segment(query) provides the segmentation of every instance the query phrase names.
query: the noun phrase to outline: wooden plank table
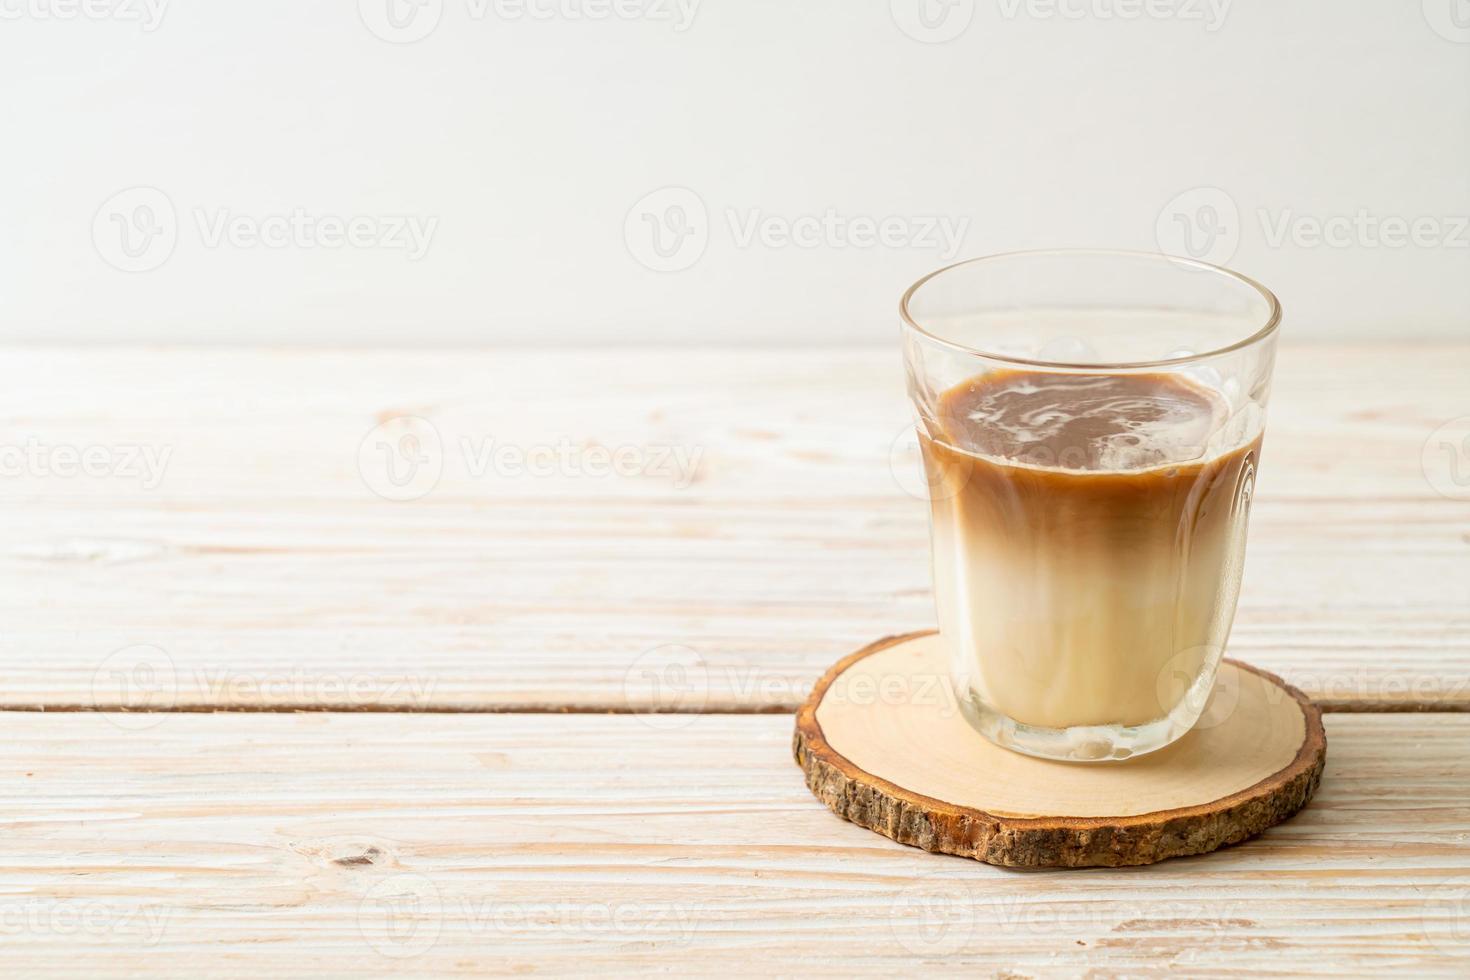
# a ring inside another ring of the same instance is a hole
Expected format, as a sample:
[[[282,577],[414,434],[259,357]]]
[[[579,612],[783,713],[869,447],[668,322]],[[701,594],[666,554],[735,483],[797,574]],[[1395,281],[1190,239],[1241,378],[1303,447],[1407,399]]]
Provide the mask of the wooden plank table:
[[[1470,412],[1470,347],[1286,347],[1280,359],[1232,654],[1277,672],[1330,708],[1328,768],[1318,800],[1291,822],[1224,853],[1127,871],[1016,873],[920,853],[840,822],[809,796],[789,755],[790,711],[830,662],[881,635],[931,626],[924,505],[910,493],[914,461],[895,350],[531,352],[8,349],[0,410],[0,663],[0,783],[10,804],[0,862],[0,941],[14,973],[59,965],[80,974],[540,972],[835,973],[950,970],[1011,975],[1271,973],[1465,975],[1470,967],[1470,492],[1439,440]]]

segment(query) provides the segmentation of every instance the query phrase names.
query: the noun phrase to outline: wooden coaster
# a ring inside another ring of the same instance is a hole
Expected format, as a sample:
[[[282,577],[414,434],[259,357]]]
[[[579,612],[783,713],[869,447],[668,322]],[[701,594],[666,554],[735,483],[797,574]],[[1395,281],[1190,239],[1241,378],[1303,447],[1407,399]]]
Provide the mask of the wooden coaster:
[[[841,817],[905,844],[1012,867],[1141,865],[1176,856],[1198,854],[1247,839],[1295,814],[1315,793],[1325,761],[1326,742],[1319,711],[1300,692],[1273,675],[1233,660],[1224,660],[1209,707],[1195,729],[1162,750],[1116,763],[1073,763],[1042,760],[997,747],[973,729],[958,711],[937,634],[931,631],[884,639],[843,659],[825,674],[797,715],[793,749],[811,791]]]

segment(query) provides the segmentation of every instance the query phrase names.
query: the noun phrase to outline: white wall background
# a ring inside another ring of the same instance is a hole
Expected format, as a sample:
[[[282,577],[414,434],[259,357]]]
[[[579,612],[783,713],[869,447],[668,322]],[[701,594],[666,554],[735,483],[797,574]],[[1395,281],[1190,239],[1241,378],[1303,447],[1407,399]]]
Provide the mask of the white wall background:
[[[1091,245],[1199,252],[1264,280],[1283,296],[1289,334],[1299,337],[1470,337],[1470,0],[1127,0],[250,0],[0,0],[0,340],[351,343],[843,343],[892,341],[897,295],[912,279],[952,258],[1020,248]],[[965,233],[952,247],[926,230],[933,218]],[[406,218],[428,239],[415,245],[394,229]]]

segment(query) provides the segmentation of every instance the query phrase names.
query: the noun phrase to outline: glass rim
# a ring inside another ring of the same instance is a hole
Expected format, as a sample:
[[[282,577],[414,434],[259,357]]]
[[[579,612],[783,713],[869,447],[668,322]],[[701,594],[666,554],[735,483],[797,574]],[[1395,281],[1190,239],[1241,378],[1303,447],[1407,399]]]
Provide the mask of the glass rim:
[[[1066,370],[1089,369],[1125,369],[1148,368],[1185,364],[1243,349],[1266,339],[1277,331],[1281,318],[1281,305],[1274,293],[1260,282],[1225,267],[1191,258],[1150,251],[1114,249],[1064,248],[1021,250],[978,256],[952,263],[930,272],[913,283],[901,296],[899,308],[902,325],[933,342],[958,352],[1014,365]],[[1066,362],[1024,358],[987,351],[943,337],[921,325],[910,311],[910,303],[922,287],[939,276],[965,266],[1018,257],[1120,257],[1162,260],[1223,276],[1254,291],[1268,302],[1268,313],[1265,324],[1246,337],[1224,346],[1183,356],[1140,361],[1088,362]]]

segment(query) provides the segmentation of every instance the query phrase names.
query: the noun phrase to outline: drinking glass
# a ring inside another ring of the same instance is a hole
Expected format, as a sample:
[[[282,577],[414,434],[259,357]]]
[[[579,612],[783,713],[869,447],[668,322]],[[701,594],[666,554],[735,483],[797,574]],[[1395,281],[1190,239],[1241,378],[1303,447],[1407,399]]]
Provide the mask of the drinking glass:
[[[1119,760],[1160,749],[1190,731],[1206,707],[1233,620],[1242,574],[1248,515],[1259,458],[1281,307],[1269,290],[1245,276],[1191,259],[1146,253],[1072,250],[1010,253],[961,262],[925,276],[904,294],[900,306],[908,391],[914,407],[931,503],[932,572],[940,632],[963,714],[980,733],[1004,747],[1045,758],[1081,761]]]

